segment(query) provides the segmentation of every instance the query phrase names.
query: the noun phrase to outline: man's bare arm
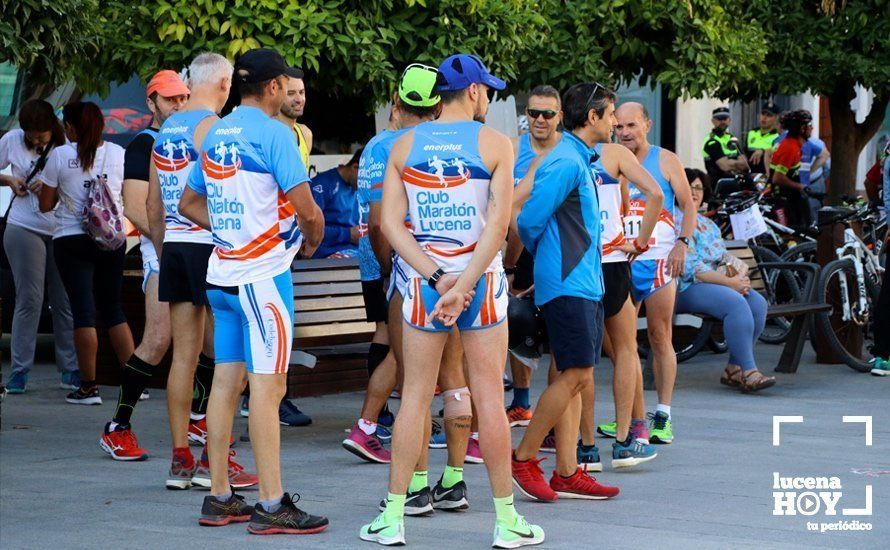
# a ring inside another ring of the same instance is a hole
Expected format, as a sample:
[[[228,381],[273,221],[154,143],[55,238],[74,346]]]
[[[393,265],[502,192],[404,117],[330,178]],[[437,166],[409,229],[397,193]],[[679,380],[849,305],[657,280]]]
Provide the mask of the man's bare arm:
[[[644,245],[648,243],[656,224],[663,205],[664,197],[660,187],[645,168],[641,165],[632,152],[624,146],[616,144],[603,144],[603,159],[616,159],[612,162],[617,161],[618,173],[633,183],[646,197],[646,203],[638,237],[639,242]]]
[[[382,228],[382,201],[371,202],[369,206],[368,231],[368,237],[374,254],[380,266],[382,275],[385,276],[391,273],[392,265],[392,248],[383,233]]]
[[[323,213],[314,200],[311,192],[310,185],[308,183],[298,185],[286,193],[286,198],[295,208],[299,227],[304,239],[301,255],[308,258],[313,255],[323,240],[324,232],[324,218]]]
[[[165,235],[165,208],[162,201],[160,185],[156,166],[153,160],[150,163],[149,178],[145,207],[149,232],[148,234],[157,251],[160,258],[160,256]],[[188,185],[184,188],[188,191]]]
[[[197,225],[208,231],[212,230],[207,204],[207,197],[195,191],[190,187],[186,185],[183,192],[178,208],[179,213]]]
[[[150,230],[146,208],[149,182],[137,179],[127,179],[123,181],[122,190],[125,217],[136,227],[139,232],[147,238],[150,238]]]

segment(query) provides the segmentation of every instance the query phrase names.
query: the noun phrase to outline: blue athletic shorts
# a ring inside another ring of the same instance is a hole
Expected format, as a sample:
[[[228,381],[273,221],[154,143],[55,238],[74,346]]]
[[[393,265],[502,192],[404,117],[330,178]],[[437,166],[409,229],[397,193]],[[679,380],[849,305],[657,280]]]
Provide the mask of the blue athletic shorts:
[[[293,283],[290,271],[286,271],[272,279],[233,287],[208,286],[207,295],[214,317],[214,340],[216,365],[244,361],[248,372],[256,374],[285,374],[288,369],[293,337],[294,311]]]
[[[541,306],[548,335],[550,351],[554,358],[557,370],[561,371],[571,368],[594,367],[599,361],[604,333],[604,310],[602,302],[571,296],[560,296],[549,301]]]
[[[475,296],[469,307],[457,318],[456,325],[459,330],[470,330],[490,328],[501,323],[506,319],[508,303],[508,293],[506,277],[503,273],[489,273],[484,274],[477,283]],[[402,309],[404,319],[411,327],[430,332],[448,332],[452,329],[435,320],[427,324],[426,319],[440,297],[439,293],[420,278],[412,278],[407,281]]]
[[[666,258],[656,260],[636,260],[631,263],[632,279],[632,292],[634,302],[638,303],[645,299],[658,290],[673,282],[673,278],[668,274]]]

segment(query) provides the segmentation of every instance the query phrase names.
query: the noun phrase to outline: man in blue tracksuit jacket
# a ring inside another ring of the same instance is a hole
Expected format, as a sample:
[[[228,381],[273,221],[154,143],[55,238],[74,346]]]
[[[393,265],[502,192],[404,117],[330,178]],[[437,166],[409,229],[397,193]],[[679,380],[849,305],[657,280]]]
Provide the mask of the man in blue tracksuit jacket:
[[[608,498],[618,494],[618,488],[601,485],[579,468],[575,451],[581,411],[581,392],[593,383],[592,370],[600,355],[604,322],[602,305],[603,289],[600,212],[596,188],[597,175],[591,164],[598,158],[593,145],[608,141],[614,125],[615,93],[598,84],[586,83],[573,86],[563,96],[565,134],[562,140],[535,168],[533,183],[527,178],[517,189],[514,199],[514,215],[523,195],[529,196],[516,220],[520,240],[535,257],[535,303],[541,308],[548,332],[552,357],[559,375],[541,396],[527,430],[513,457],[513,477],[525,494],[540,500],[554,500],[560,495],[576,498]],[[556,427],[557,467],[549,484],[545,483],[535,455],[548,432]]]
[[[312,258],[343,257],[353,257],[358,255],[359,225],[359,215],[357,198],[358,164],[363,150],[359,149],[347,163],[318,174],[312,179],[311,186],[313,197],[324,215],[325,221],[324,239]]]

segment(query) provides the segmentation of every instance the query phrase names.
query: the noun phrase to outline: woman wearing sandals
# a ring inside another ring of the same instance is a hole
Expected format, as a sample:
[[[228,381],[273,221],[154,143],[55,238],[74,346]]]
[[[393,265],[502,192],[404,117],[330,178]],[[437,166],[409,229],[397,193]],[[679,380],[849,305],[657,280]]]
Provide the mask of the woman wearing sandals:
[[[759,372],[754,359],[753,348],[765,325],[767,306],[766,300],[757,292],[752,290],[747,274],[748,266],[727,252],[719,228],[709,219],[699,214],[696,229],[692,237],[685,263],[685,273],[680,282],[676,311],[680,313],[704,313],[723,321],[726,342],[729,349],[729,361],[721,378],[721,384],[740,388],[743,393],[754,392],[774,385],[776,380]],[[710,184],[708,176],[700,170],[686,168],[686,175],[690,185],[696,209],[700,208]]]

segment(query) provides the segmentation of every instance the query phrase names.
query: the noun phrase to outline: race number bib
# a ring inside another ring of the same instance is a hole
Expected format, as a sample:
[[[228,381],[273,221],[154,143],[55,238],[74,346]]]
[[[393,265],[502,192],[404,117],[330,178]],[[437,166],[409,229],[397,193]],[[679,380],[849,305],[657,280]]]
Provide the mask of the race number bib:
[[[625,236],[629,242],[639,237],[643,218],[642,214],[644,210],[645,206],[641,204],[634,204],[638,201],[632,201],[631,207],[629,213],[623,217],[623,228]],[[658,242],[657,237],[657,231],[653,231],[648,244],[649,248],[657,246]]]

